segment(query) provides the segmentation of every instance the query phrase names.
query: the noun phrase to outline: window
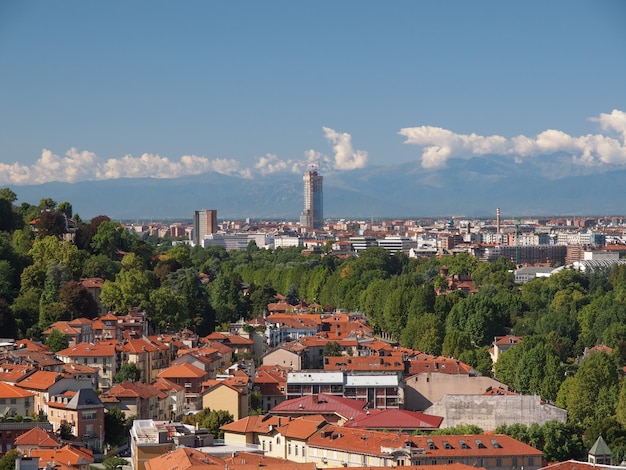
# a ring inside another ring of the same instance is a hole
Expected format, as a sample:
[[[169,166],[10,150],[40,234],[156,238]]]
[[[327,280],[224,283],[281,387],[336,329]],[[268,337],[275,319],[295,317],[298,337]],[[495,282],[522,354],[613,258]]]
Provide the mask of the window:
[[[81,418],[84,420],[92,420],[96,419],[96,412],[94,411],[83,411],[81,414]]]
[[[295,454],[296,456],[300,455],[298,453],[298,445],[295,445]]]
[[[496,461],[496,465],[497,467],[501,467],[502,466],[502,462],[501,458],[497,458]]]
[[[512,461],[513,462],[512,465],[515,469],[516,468],[518,467],[518,461],[517,457],[513,457]]]
[[[273,445],[272,441],[269,441],[269,450],[271,453],[273,449]]]
[[[291,455],[292,451],[292,447],[290,442],[288,445],[288,455]]]
[[[266,449],[266,442],[264,439],[262,442],[262,450],[265,451]]]

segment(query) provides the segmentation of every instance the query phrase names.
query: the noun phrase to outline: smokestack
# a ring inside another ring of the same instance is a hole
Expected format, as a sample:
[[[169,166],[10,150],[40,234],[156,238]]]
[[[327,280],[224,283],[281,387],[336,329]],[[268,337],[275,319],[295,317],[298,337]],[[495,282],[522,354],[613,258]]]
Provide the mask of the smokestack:
[[[500,222],[500,208],[497,208],[496,213],[496,223],[497,231],[498,235],[501,231]]]

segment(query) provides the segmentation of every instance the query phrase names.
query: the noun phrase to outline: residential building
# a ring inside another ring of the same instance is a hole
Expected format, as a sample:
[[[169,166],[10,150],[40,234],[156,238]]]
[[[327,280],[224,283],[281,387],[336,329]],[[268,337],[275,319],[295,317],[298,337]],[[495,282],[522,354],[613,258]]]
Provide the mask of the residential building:
[[[0,415],[2,418],[13,417],[17,415],[22,416],[28,416],[35,411],[34,410],[35,393],[7,383],[0,382]]]
[[[70,424],[72,428],[72,434],[78,437],[88,449],[95,450],[101,450],[104,440],[104,406],[95,391],[89,387],[72,392],[69,391],[52,397],[48,404],[48,419],[56,431],[60,430],[61,424],[65,422]]]
[[[67,377],[62,373],[39,370],[33,373],[24,378],[17,383],[16,387],[33,393],[33,412],[43,415],[48,415],[48,404],[53,397],[69,390],[78,390],[82,388],[91,388],[91,381]]]
[[[69,363],[73,362],[98,369],[100,387],[104,390],[109,389],[113,384],[113,380],[117,370],[117,359],[116,342],[111,342],[101,341],[96,343],[80,343],[75,346],[67,348],[57,352],[57,357],[65,363]]]
[[[56,449],[61,447],[60,442],[52,431],[52,427],[49,424],[48,429],[38,426],[32,428],[15,438],[13,447],[25,455],[29,455],[31,450],[36,449]]]
[[[518,336],[510,335],[506,335],[504,336],[496,336],[493,342],[493,346],[490,350],[491,359],[494,364],[497,362],[502,353],[503,353],[512,347],[522,342],[522,337]]]
[[[398,375],[394,373],[373,373],[351,374],[344,372],[299,371],[288,373],[287,382],[287,399],[309,395],[313,395],[321,393],[366,401],[371,408],[399,408],[404,406],[404,391]]]
[[[120,341],[120,330],[118,326],[118,318],[114,313],[110,312],[94,320],[93,324],[94,340],[113,340]]]
[[[269,366],[263,365],[256,368],[253,380],[253,391],[259,391],[262,398],[261,409],[266,412],[284,401],[286,397],[287,373],[292,369],[288,367],[283,367],[276,365]]]
[[[92,321],[85,318],[78,318],[71,321],[59,321],[54,323],[42,333],[44,344],[49,336],[54,330],[57,330],[64,334],[68,342],[69,346],[74,346],[79,343],[84,342],[92,342],[94,338],[92,327]]]
[[[209,408],[212,410],[223,410],[228,411],[233,417],[235,421],[248,416],[250,405],[250,395],[247,381],[238,386],[236,380],[227,379],[225,380],[213,380],[205,383],[205,388],[202,393],[202,409]]]
[[[169,405],[169,410],[165,410],[167,415],[165,419],[172,421],[178,421],[182,420],[185,410],[185,388],[166,379],[162,378],[157,378],[153,385],[168,396],[167,402]]]
[[[214,234],[218,231],[217,224],[217,210],[212,209],[210,210],[204,210],[194,211],[193,216],[193,228],[191,234],[191,240],[193,246],[202,245],[203,238],[207,235]]]
[[[490,470],[507,470],[524,467],[525,470],[538,470],[543,464],[543,452],[505,435],[426,435],[414,436],[403,433],[392,433],[362,430],[333,426],[327,426],[306,441],[307,462],[315,462],[318,468],[349,467],[389,467],[413,465],[445,465],[459,464],[472,465]]]
[[[185,391],[185,410],[198,410],[202,409],[202,383],[209,380],[208,372],[190,364],[184,363],[183,364],[171,366],[158,374],[159,378],[166,379],[180,386],[184,387]]]
[[[138,419],[144,419],[165,420],[170,418],[170,414],[165,412],[169,408],[168,395],[158,388],[152,385],[141,382],[127,382],[116,384],[110,389],[99,396],[107,410],[115,407],[124,413],[127,418],[134,416]]]
[[[159,371],[169,367],[170,363],[169,359],[168,348],[163,349],[146,338],[144,337],[127,340],[119,349],[121,353],[121,363],[134,363],[141,372],[141,379],[147,383],[152,383]]]
[[[16,448],[15,440],[36,428],[41,428],[44,434],[48,434],[52,432],[52,425],[47,422],[25,421],[20,422],[12,421],[2,421],[0,424],[0,455],[5,453],[12,449]]]

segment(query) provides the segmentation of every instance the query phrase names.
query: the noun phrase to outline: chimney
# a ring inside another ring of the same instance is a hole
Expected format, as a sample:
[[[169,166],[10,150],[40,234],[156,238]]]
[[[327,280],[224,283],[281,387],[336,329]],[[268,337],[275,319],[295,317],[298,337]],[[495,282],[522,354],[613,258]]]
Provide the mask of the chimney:
[[[312,395],[312,403],[314,404],[318,404],[318,395],[316,394],[314,395]]]
[[[496,213],[496,229],[498,234],[499,234],[501,230],[500,227],[500,208],[497,208]]]

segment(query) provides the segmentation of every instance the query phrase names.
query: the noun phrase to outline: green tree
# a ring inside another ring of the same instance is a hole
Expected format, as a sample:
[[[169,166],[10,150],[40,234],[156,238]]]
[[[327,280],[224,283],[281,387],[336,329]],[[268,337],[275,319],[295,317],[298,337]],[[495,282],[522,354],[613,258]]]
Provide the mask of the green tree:
[[[338,342],[334,341],[328,341],[325,346],[323,352],[324,357],[337,357],[342,355],[342,349]]]
[[[150,292],[149,305],[147,309],[149,322],[159,333],[179,331],[189,325],[190,320],[184,303],[184,299],[179,295],[167,288],[163,287]]]
[[[129,431],[132,420],[128,419],[120,409],[116,407],[112,407],[105,412],[104,419],[104,429],[105,433],[104,438],[105,443],[114,446],[125,445],[128,441]]]
[[[272,286],[272,285],[266,282],[261,286],[251,285],[251,289],[250,300],[253,316],[261,316],[267,312],[267,307],[269,303],[275,302],[276,290]]]
[[[241,281],[237,276],[220,273],[214,281],[210,283],[210,303],[216,314],[216,323],[221,324],[236,321],[242,317],[246,318],[249,310],[249,305],[244,297],[241,287]]]
[[[112,455],[106,457],[102,462],[104,466],[105,470],[115,470],[123,467],[129,465],[129,461],[125,459],[116,455],[112,454]]]
[[[54,354],[60,351],[69,347],[69,342],[67,338],[64,333],[59,330],[55,328],[49,335],[46,340],[46,344]]]
[[[186,417],[189,422],[188,424],[197,424],[201,427],[207,429],[208,432],[212,434],[218,439],[223,439],[224,432],[219,428],[234,421],[232,414],[224,410],[211,410],[210,408],[206,408],[192,416]]]
[[[37,217],[35,225],[36,233],[38,238],[44,238],[49,236],[53,236],[59,238],[65,233],[67,232],[67,219],[63,213],[55,210],[44,210]]]
[[[149,304],[149,298],[150,292],[155,284],[152,272],[149,272],[136,269],[121,270],[117,275],[115,281],[105,281],[102,288],[100,298],[101,304],[108,307],[112,307],[118,311],[125,311],[133,307],[146,308]]]
[[[286,294],[286,302],[290,304],[291,305],[296,305],[300,302],[298,291],[295,285],[291,284]]]
[[[15,470],[16,466],[16,460],[22,453],[16,449],[12,449],[5,453],[0,460],[0,470]]]
[[[71,203],[67,201],[62,201],[64,202],[59,203],[57,207],[57,211],[61,213],[65,216],[67,220],[72,219],[73,215],[73,211]]]
[[[123,383],[128,381],[135,382],[139,381],[141,378],[141,371],[138,367],[136,363],[128,362],[123,364],[115,375],[114,380],[115,384]]]
[[[617,368],[615,364],[607,354],[603,352],[599,352],[587,358],[583,361],[568,388],[567,404],[568,418],[572,423],[584,425],[588,424],[595,417],[600,418],[600,416],[596,416],[596,406],[598,402],[598,397],[602,394],[607,392],[604,389],[616,386],[618,382],[618,377]],[[602,416],[602,418],[608,418],[608,416]]]
[[[483,429],[476,425],[468,424],[463,424],[452,427],[444,428],[433,431],[432,434],[437,435],[472,435],[483,434]]]
[[[70,315],[70,320],[82,317],[90,319],[95,319],[98,315],[98,305],[89,291],[74,280],[70,280],[60,287],[58,295],[58,300],[65,305]]]
[[[182,304],[181,310],[175,315],[173,325],[185,326],[192,325],[199,334],[208,334],[214,330],[215,320],[215,312],[209,300],[209,294],[199,275],[198,271],[194,268],[182,268],[167,276],[162,285],[162,287],[171,291]],[[237,299],[243,301],[243,293],[239,290]]]

